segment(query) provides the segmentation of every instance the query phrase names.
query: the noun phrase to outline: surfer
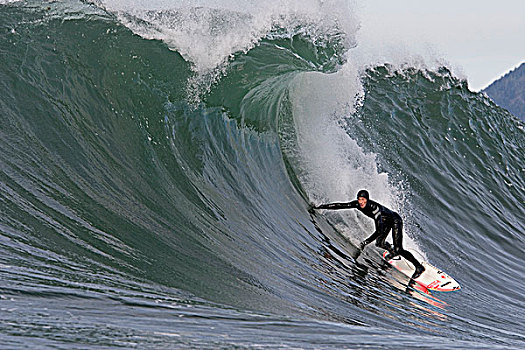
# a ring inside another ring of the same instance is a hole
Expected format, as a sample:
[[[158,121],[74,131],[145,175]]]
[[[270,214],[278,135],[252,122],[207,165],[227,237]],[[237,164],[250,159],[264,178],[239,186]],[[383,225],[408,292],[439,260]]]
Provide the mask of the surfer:
[[[411,252],[404,250],[402,246],[403,232],[402,233],[403,224],[402,219],[399,214],[374,201],[369,199],[369,193],[365,190],[360,190],[357,195],[357,199],[350,202],[324,204],[317,206],[312,206],[312,209],[328,209],[332,210],[345,209],[357,209],[375,221],[375,232],[369,237],[360,243],[359,250],[363,250],[366,245],[376,240],[376,246],[385,249],[389,252],[385,257],[387,261],[396,256],[400,255],[413,264],[416,269],[411,279],[415,279],[421,275],[425,269],[421,263],[415,258]],[[390,231],[392,229],[393,243],[393,248],[389,243],[385,241]]]

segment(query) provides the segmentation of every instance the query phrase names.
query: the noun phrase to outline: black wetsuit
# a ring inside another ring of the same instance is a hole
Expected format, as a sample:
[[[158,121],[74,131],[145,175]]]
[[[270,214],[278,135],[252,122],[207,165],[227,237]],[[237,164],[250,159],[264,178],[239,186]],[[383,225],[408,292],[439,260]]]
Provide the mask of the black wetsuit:
[[[374,219],[375,225],[375,232],[361,243],[366,245],[376,240],[376,246],[387,250],[394,256],[400,255],[412,263],[415,267],[422,266],[409,251],[404,250],[402,245],[403,235],[403,223],[399,214],[372,200],[367,200],[366,208],[361,208],[357,200],[344,203],[335,203],[325,204],[315,207],[318,209],[357,209],[370,218]],[[390,231],[392,229],[393,241],[393,248],[389,243],[385,241]]]

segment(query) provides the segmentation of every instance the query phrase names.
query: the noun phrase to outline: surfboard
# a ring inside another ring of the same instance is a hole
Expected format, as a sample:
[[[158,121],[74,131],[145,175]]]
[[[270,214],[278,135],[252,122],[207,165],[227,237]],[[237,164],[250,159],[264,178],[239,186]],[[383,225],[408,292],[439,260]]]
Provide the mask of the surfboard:
[[[425,267],[425,271],[414,281],[429,290],[443,292],[447,292],[459,290],[461,288],[458,282],[457,282],[451,277],[443,271],[437,268],[425,261],[421,261],[421,264]],[[406,276],[411,277],[415,271],[415,267],[401,256],[398,256],[386,261]],[[384,259],[388,251],[383,252],[383,257]]]

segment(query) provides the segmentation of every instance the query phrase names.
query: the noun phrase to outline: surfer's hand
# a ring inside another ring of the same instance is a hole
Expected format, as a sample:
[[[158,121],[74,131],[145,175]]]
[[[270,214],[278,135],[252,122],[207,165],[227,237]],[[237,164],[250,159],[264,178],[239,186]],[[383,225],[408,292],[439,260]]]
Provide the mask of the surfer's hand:
[[[317,207],[312,203],[310,203],[308,208],[308,212],[311,214],[315,214],[315,209],[317,209]]]

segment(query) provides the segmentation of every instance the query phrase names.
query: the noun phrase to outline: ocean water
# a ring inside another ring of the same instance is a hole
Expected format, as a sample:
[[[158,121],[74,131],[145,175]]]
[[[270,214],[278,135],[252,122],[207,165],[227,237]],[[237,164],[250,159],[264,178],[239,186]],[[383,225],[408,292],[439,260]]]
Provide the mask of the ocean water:
[[[285,1],[257,3],[250,1],[65,1],[0,1],[0,347],[8,349],[190,348],[399,349],[519,349],[525,347],[524,287],[525,151],[524,124],[483,95],[469,91],[465,82],[445,66],[424,65],[410,59],[392,64],[357,58],[359,21],[352,2]],[[353,211],[308,213],[308,204],[352,200],[360,188],[368,188],[372,198],[400,212],[405,222],[405,246],[454,277],[463,286],[459,292],[424,294],[407,285],[407,279],[381,262],[380,251],[371,245],[355,260],[356,244],[374,230],[372,221]]]

